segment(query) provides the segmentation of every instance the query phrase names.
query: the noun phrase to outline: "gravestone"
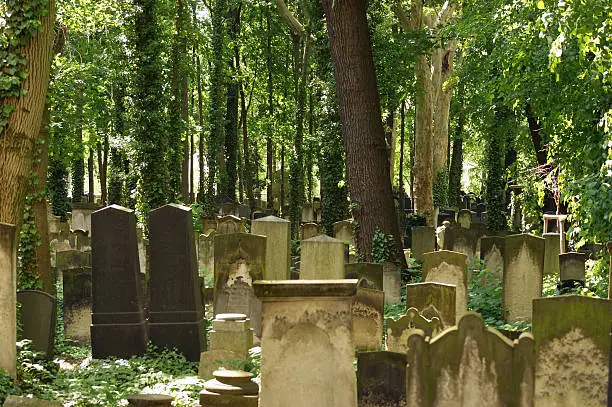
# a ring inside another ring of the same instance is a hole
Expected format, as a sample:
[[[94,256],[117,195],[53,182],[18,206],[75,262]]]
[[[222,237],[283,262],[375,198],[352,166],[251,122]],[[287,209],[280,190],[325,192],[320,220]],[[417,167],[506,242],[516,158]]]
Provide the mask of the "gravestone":
[[[302,206],[301,218],[301,222],[309,223],[310,222],[314,222],[315,220],[314,212],[312,204],[308,203],[307,203]]]
[[[456,309],[457,321],[467,310],[467,257],[465,254],[444,250],[424,254],[423,275],[423,281],[428,282],[435,282],[456,285],[455,297],[456,301]]]
[[[376,352],[359,352],[357,355],[357,381],[358,403],[359,407],[406,407],[406,354],[384,351],[378,351]]]
[[[545,233],[541,236],[545,239],[544,254],[544,275],[559,276],[559,265],[560,245],[560,235],[557,233]]]
[[[83,268],[71,269],[62,272],[63,294],[63,310],[64,332],[65,336],[80,344],[91,344],[91,335],[90,328],[92,321],[92,269],[88,267]]]
[[[457,222],[458,226],[465,229],[469,229],[471,224],[472,218],[472,212],[468,209],[461,209],[458,213],[457,218]]]
[[[612,261],[610,261],[609,270],[609,276],[608,280],[609,282],[608,295],[608,299],[612,299]],[[612,258],[612,241],[609,242],[607,242],[607,248],[608,252]]]
[[[202,232],[204,235],[208,235],[212,232],[217,230],[218,226],[218,221],[216,217],[201,217],[200,216],[199,221],[202,227]]]
[[[220,234],[215,237],[215,274],[214,311],[215,315],[220,314],[233,313],[244,314],[248,316],[257,337],[261,337],[261,301],[253,295],[253,282],[263,279],[265,267],[266,251],[266,237],[244,233],[235,233],[233,234]]]
[[[586,257],[584,253],[570,252],[559,255],[559,263],[561,286],[562,291],[573,288],[577,285],[580,286],[584,286],[585,282],[585,267]]]
[[[318,235],[318,236],[305,240],[301,242],[300,275],[300,280],[311,280],[344,279],[345,252],[345,245],[343,241],[332,238],[326,235]]]
[[[319,406],[356,407],[356,378],[353,366],[354,354],[351,306],[356,295],[358,280],[296,281],[260,281],[254,283],[255,293],[263,302],[262,325],[262,340],[260,405],[268,407],[306,407]]]
[[[429,319],[420,314],[416,308],[408,308],[406,314],[397,319],[389,318],[386,319],[386,346],[388,351],[402,353],[406,353],[408,349],[408,338],[416,331],[421,332],[427,337],[433,337],[441,331],[441,325],[439,317],[433,317]]]
[[[143,294],[141,290],[140,270],[136,229],[136,219],[134,211],[117,205],[112,205],[95,212],[91,215],[93,244],[92,253],[92,323],[91,327],[92,357],[101,359],[110,357],[127,358],[145,353],[148,339],[143,306]]]
[[[354,234],[353,227],[353,221],[350,219],[344,220],[333,223],[333,232],[334,238],[342,241],[350,245],[355,246]]]
[[[150,242],[149,311],[149,337],[153,345],[170,348],[175,347],[191,361],[199,360],[200,353],[206,346],[200,287],[198,275],[194,234],[192,220],[192,212],[190,208],[175,204],[169,204],[153,210],[150,214]]]
[[[545,239],[528,234],[506,235],[504,245],[504,270],[503,275],[502,310],[504,319],[508,322],[525,321],[531,321],[532,309],[532,300],[541,297],[542,293]]]
[[[481,239],[481,244],[480,257],[484,262],[485,267],[490,271],[494,273],[499,273],[500,278],[503,270],[504,248],[504,237],[498,236],[483,236]]]
[[[89,233],[81,230],[76,230],[73,232],[75,244],[76,249],[80,251],[91,251],[92,248],[91,243],[91,238]]]
[[[401,301],[401,267],[394,263],[390,262],[382,262],[383,268],[383,289],[385,293],[385,305],[390,305]]]
[[[216,234],[214,230],[207,235],[201,234],[198,239],[198,260],[199,274],[203,276],[206,281],[214,281],[214,241]]]
[[[482,228],[478,228],[475,224],[474,228],[467,229],[457,226],[452,226],[445,229],[444,238],[444,250],[452,251],[462,253],[466,255],[470,259],[477,255],[478,247],[479,238],[484,234]]]
[[[220,214],[223,216],[234,216],[238,215],[238,204],[234,202],[225,202],[220,204]],[[231,233],[235,233],[233,232],[228,232]]]
[[[300,226],[300,240],[306,240],[319,235],[321,232],[321,226],[315,223],[305,223]]]
[[[71,231],[81,230],[89,234],[91,231],[91,216],[94,211],[100,209],[100,205],[89,203],[74,203],[70,206],[72,207],[71,214]]]
[[[268,280],[286,280],[290,278],[290,242],[291,238],[290,231],[290,222],[286,220],[273,216],[267,217],[252,221],[251,226],[251,233],[257,235],[266,236],[266,252],[265,265],[263,279]]]
[[[378,290],[383,290],[383,267],[381,263],[352,263],[350,264],[345,264],[345,274],[344,278],[349,279],[356,279],[361,280],[359,286]]]
[[[245,204],[242,204],[238,206],[238,217],[248,219],[252,218],[251,217],[251,210],[249,205]]]
[[[434,252],[436,245],[435,229],[433,227],[425,226],[415,226],[411,228],[411,254],[414,259],[419,261],[423,261],[423,254],[429,252]]]
[[[496,330],[492,328],[485,327],[480,313],[468,312],[460,320],[457,326],[446,330],[434,339],[427,338],[421,333],[415,333],[408,339],[407,366],[406,373],[407,407],[440,407],[444,406],[463,407],[486,406],[533,407],[534,369],[534,337],[527,333],[522,334],[518,341],[512,342]]]
[[[364,287],[358,287],[355,302],[352,307],[352,317],[353,319],[352,326],[354,338],[354,348],[361,350],[369,350],[378,351],[382,349],[383,320],[384,310],[384,299],[385,295],[383,291]]]
[[[430,320],[435,317],[439,318],[442,330],[456,324],[456,286],[449,284],[424,282],[406,285],[406,308],[416,308],[421,315]]]
[[[606,406],[609,370],[608,362],[610,350],[610,318],[612,307],[609,300],[573,295],[556,296],[533,300],[533,333],[536,340],[535,345],[536,368],[535,373],[535,402],[537,406],[571,407],[576,406]]]
[[[17,251],[14,225],[0,223],[0,332],[4,332],[0,337],[0,369],[5,369],[13,378],[16,374],[16,271],[17,259],[16,255]]]
[[[236,216],[232,215],[227,215],[219,218],[218,223],[217,233],[221,234],[225,234],[234,233],[244,232],[244,228],[241,219]]]
[[[250,321],[245,314],[218,314],[212,322],[212,329],[210,332],[210,350],[225,350],[234,352],[239,355],[246,361],[249,349],[253,346],[253,331],[250,326]]]
[[[143,276],[147,274],[148,268],[148,258],[147,251],[149,242],[144,236],[144,230],[139,227],[136,231],[137,240],[139,260],[140,272]]]
[[[2,406],[7,407],[63,407],[62,403],[32,398],[10,395],[9,395]]]
[[[92,262],[91,251],[84,252],[79,250],[67,250],[67,251],[56,252],[56,270],[58,273],[63,272],[67,270],[74,269],[91,268]]]
[[[17,302],[21,304],[20,313],[20,317],[22,328],[21,337],[32,341],[32,345],[35,350],[46,353],[47,357],[51,358],[53,354],[57,315],[56,298],[45,292],[37,290],[23,290],[17,292]]]

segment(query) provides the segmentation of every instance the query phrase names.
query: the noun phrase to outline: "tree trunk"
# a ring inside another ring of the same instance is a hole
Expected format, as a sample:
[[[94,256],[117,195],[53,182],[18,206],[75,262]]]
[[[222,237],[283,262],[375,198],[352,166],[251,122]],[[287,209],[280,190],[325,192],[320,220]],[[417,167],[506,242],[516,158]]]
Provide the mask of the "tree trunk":
[[[95,179],[94,174],[94,151],[92,147],[89,148],[88,165],[88,202],[93,204],[95,199],[94,190],[94,183]]]
[[[97,142],[97,157],[99,172],[99,176],[101,188],[101,202],[103,206],[108,205],[107,184],[107,169],[108,165],[109,143],[109,139],[107,134],[104,137],[103,143]]]
[[[340,111],[340,119],[346,154],[346,161],[349,189],[352,202],[354,204],[353,215],[359,226],[359,232],[356,240],[359,251],[365,255],[366,260],[371,260],[371,242],[377,228],[387,235],[394,235],[395,249],[391,261],[405,265],[400,234],[393,200],[389,169],[389,163],[381,117],[379,96],[377,88],[366,14],[367,1],[363,0],[350,0],[338,2],[333,0],[322,0],[323,6],[325,12]]]
[[[400,114],[400,152],[398,174],[398,185],[400,204],[400,208],[402,211],[405,209],[404,204],[404,181],[403,177],[404,157],[405,131],[405,107],[406,101],[405,99],[401,101]]]
[[[267,82],[268,102],[268,114],[270,119],[272,119],[274,113],[273,96],[273,81],[272,76],[273,72],[273,68],[271,56],[272,52],[271,41],[270,16],[266,13],[266,30],[267,36],[266,47],[266,63],[268,74]],[[273,180],[274,168],[273,161],[274,153],[272,139],[272,128],[270,125],[267,132],[266,147],[267,189],[267,209],[273,209]]]
[[[198,113],[198,123],[200,127],[200,131],[198,147],[199,154],[198,167],[199,178],[198,187],[198,202],[202,203],[205,192],[205,175],[204,171],[205,165],[204,166],[205,154],[205,140],[203,130],[203,124],[204,120],[203,113],[202,77],[202,71],[200,58],[198,54],[196,57],[197,83]]]

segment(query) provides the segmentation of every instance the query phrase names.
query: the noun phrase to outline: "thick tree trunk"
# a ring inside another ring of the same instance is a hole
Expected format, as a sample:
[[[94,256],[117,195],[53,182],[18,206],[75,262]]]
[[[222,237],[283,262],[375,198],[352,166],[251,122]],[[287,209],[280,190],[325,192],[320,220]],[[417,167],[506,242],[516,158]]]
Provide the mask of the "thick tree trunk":
[[[331,49],[345,150],[349,190],[352,202],[354,204],[353,215],[359,226],[359,232],[356,240],[359,251],[365,255],[366,260],[371,260],[371,242],[377,228],[387,235],[392,234],[395,240],[395,252],[392,261],[405,265],[400,234],[393,200],[389,169],[389,162],[381,116],[379,96],[377,88],[366,14],[367,1],[363,0],[349,0],[343,1],[323,0]]]
[[[415,143],[414,166],[414,179],[413,183],[414,193],[414,207],[416,211],[425,215],[429,225],[434,225],[433,182],[433,167],[432,122],[433,113],[432,108],[432,96],[431,81],[427,80],[427,76],[432,74],[425,55],[417,57],[416,70],[417,93],[416,100]]]

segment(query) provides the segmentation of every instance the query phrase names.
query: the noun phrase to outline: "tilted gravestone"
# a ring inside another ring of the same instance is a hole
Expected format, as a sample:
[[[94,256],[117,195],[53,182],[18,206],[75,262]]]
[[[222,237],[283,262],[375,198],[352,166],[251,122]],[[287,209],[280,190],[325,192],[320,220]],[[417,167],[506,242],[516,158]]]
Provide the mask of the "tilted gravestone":
[[[266,236],[266,254],[264,274],[264,279],[269,280],[281,280],[290,278],[290,263],[291,259],[290,252],[290,243],[291,239],[290,222],[286,220],[273,216],[269,216],[257,220],[253,220],[251,224],[251,233],[257,235]]]
[[[389,262],[382,263],[383,267],[383,289],[385,293],[385,305],[390,305],[401,301],[401,267],[395,263]]]
[[[533,332],[535,339],[536,368],[535,373],[535,400],[536,406],[568,407],[573,406],[606,406],[609,374],[610,335],[612,303],[608,300],[575,295],[541,298],[533,300]]]
[[[302,241],[301,246],[300,271],[300,279],[305,280],[340,279],[344,279],[345,251],[345,244],[341,241],[330,237],[326,235],[320,235],[309,239]]]
[[[385,351],[378,351],[376,352],[359,352],[357,355],[357,381],[358,407],[406,407],[406,355],[402,353],[398,353]]]
[[[182,205],[169,204],[150,212],[150,246],[151,250],[150,261],[149,296],[150,300],[149,313],[149,338],[154,345],[171,348],[175,347],[191,361],[199,360],[201,350],[206,349],[205,332],[199,280],[191,209]]]
[[[406,353],[408,349],[408,338],[415,332],[421,332],[427,337],[433,337],[441,331],[440,324],[440,320],[437,316],[429,319],[420,314],[416,308],[409,308],[404,315],[397,319],[389,318],[386,321],[386,342],[387,350],[393,352]]]
[[[33,348],[44,353],[50,358],[53,354],[56,322],[57,318],[56,298],[45,292],[37,290],[23,290],[17,292],[17,302],[21,304],[20,312],[20,316],[22,327],[21,338],[31,339]]]
[[[91,341],[91,335],[90,328],[92,320],[92,271],[90,267],[79,268],[66,270],[62,272],[63,294],[63,312],[64,332],[65,336],[81,344],[89,344]]]
[[[116,205],[112,205],[91,214],[93,244],[92,251],[92,323],[91,327],[92,355],[95,359],[112,357],[125,358],[145,353],[148,338],[143,307],[143,294],[141,290],[140,269],[136,228],[136,217],[132,210]]]
[[[467,310],[467,257],[465,254],[443,250],[424,254],[423,275],[424,282],[435,282],[456,285],[455,297],[456,301],[456,309],[457,321]]]
[[[481,315],[469,311],[462,317],[457,326],[448,329],[433,339],[427,338],[421,333],[414,333],[408,340],[406,379],[406,398],[408,407],[464,407],[487,406],[533,407],[534,371],[534,341],[532,336],[526,333],[522,334],[518,341],[512,342],[494,329],[485,327]]]
[[[257,338],[261,336],[261,301],[255,297],[253,290],[253,283],[258,280],[262,280],[264,275],[266,252],[266,237],[244,233],[236,233],[232,234],[220,234],[215,237],[215,261],[214,314],[238,313],[247,315],[250,319]]]
[[[435,317],[439,318],[442,329],[455,325],[456,319],[456,285],[431,282],[406,284],[406,306],[408,309],[412,307],[417,309],[421,315],[430,320]]]
[[[383,267],[381,263],[352,263],[348,264],[345,264],[345,274],[344,278],[351,279],[366,280],[361,282],[361,286],[372,289],[383,290]]]
[[[0,369],[7,371],[10,375],[15,376],[16,372],[16,303],[16,279],[17,251],[15,233],[15,226],[3,223],[0,223],[0,332],[4,332],[0,337]]]

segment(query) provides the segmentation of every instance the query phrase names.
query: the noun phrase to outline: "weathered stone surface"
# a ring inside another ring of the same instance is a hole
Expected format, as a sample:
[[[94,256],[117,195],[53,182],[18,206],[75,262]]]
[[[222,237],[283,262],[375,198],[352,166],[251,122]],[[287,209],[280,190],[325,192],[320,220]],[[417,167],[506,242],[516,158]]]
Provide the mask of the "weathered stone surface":
[[[17,251],[14,225],[0,223],[0,332],[5,333],[0,336],[0,369],[3,369],[14,377],[16,373],[16,272],[17,259],[16,256]]]
[[[608,295],[608,299],[612,299],[612,262],[611,260],[609,267],[609,284]],[[607,243],[607,248],[608,252],[611,256],[612,258],[612,241],[608,242]]]
[[[560,235],[557,233],[545,233],[541,236],[545,239],[544,252],[544,275],[559,276],[559,266],[560,244]]]
[[[484,233],[483,229],[479,227],[475,227],[470,229],[466,229],[459,226],[452,226],[445,229],[444,238],[444,244],[443,248],[446,250],[465,254],[470,259],[477,255],[479,239],[481,238]]]
[[[17,302],[21,303],[20,314],[20,318],[22,326],[22,330],[21,337],[32,341],[33,348],[44,353],[50,358],[53,354],[56,322],[57,318],[56,298],[45,292],[36,290],[23,290],[17,292]]]
[[[609,370],[608,362],[610,350],[610,318],[612,307],[609,300],[572,295],[542,298],[533,300],[533,333],[536,340],[535,400],[536,406],[568,407],[573,406],[606,406]]]
[[[406,353],[408,349],[408,339],[414,332],[422,332],[427,337],[435,337],[441,330],[441,323],[439,317],[433,317],[429,319],[420,314],[416,308],[408,308],[405,315],[396,320],[392,318],[386,319],[386,344],[387,350],[391,352]]]
[[[442,329],[455,325],[456,317],[456,285],[437,283],[426,283],[407,284],[406,289],[406,306],[408,309],[412,307],[417,309],[421,315],[430,320],[436,317],[440,319]]]
[[[306,407],[319,406],[354,407],[357,403],[356,379],[353,367],[354,351],[352,335],[352,317],[351,308],[357,289],[358,280],[342,280],[310,281],[301,280],[297,281],[262,281],[254,283],[255,293],[263,300],[261,378],[260,405],[268,407]]]
[[[472,218],[472,212],[468,209],[462,209],[458,212],[457,217],[457,222],[458,226],[465,229],[469,229],[471,224]]]
[[[560,281],[580,281],[584,282],[585,278],[585,268],[586,256],[582,253],[570,252],[559,255],[559,259]]]
[[[382,349],[383,320],[384,310],[384,291],[362,287],[357,288],[356,298],[352,307],[353,321],[352,325],[353,329],[354,345],[355,349],[378,351]]]
[[[416,260],[423,261],[423,254],[429,252],[434,252],[436,244],[435,232],[435,228],[427,226],[416,226],[411,228],[411,233],[412,237],[411,250],[412,257]]]
[[[357,380],[358,402],[359,407],[406,407],[406,355],[401,353],[379,351],[377,352],[359,352],[357,355]]]
[[[218,222],[217,217],[201,217],[200,216],[199,221],[202,226],[202,232],[204,235],[208,235],[212,232],[217,230],[218,226]]]
[[[207,381],[204,386],[204,390],[201,391],[199,398],[201,407],[257,407],[259,386],[252,378],[253,374],[239,370],[220,370],[214,372],[214,379]]]
[[[345,244],[341,241],[330,237],[326,235],[320,235],[301,242],[300,279],[305,280],[334,279],[340,279],[344,278],[345,252]]]
[[[201,234],[198,239],[198,261],[199,273],[204,277],[205,281],[214,281],[214,240],[216,233],[214,230],[207,235]]]
[[[315,223],[306,223],[300,226],[300,240],[306,240],[314,237],[319,235],[321,232],[321,226]]]
[[[349,264],[345,264],[345,278],[362,280],[360,286],[373,289],[383,290],[383,267],[381,263],[351,263]]]
[[[93,244],[92,253],[92,323],[91,327],[92,353],[93,358],[104,358],[111,357],[128,358],[145,352],[148,338],[143,307],[143,295],[141,290],[139,258],[136,231],[136,218],[133,211],[116,205],[112,205],[91,214]]]
[[[448,329],[433,339],[428,339],[421,333],[415,333],[408,339],[407,367],[406,371],[407,407],[440,407],[445,406],[461,407],[488,406],[533,407],[534,353],[534,340],[530,334],[523,334],[518,341],[512,342],[495,330],[484,326],[481,316],[477,313],[469,312],[462,317],[457,326]]]
[[[355,246],[354,234],[353,229],[353,221],[350,219],[344,220],[333,223],[333,234],[335,238],[349,244],[350,245]]]
[[[426,282],[435,282],[456,285],[455,297],[456,301],[456,309],[457,321],[467,310],[467,256],[462,253],[443,250],[442,251],[432,252],[424,254],[423,274],[423,280]]]
[[[58,402],[49,401],[32,398],[17,396],[9,395],[2,406],[7,407],[62,407],[62,404]]]
[[[266,255],[266,237],[244,233],[235,233],[233,234],[220,234],[215,237],[215,277],[214,310],[215,315],[229,313],[238,313],[247,315],[250,319],[256,336],[261,337],[261,302],[253,294],[253,282],[263,279]]]
[[[140,394],[134,395],[126,396],[130,407],[171,407],[173,399],[173,397],[167,395],[157,394]]]
[[[92,272],[91,268],[65,270],[62,274],[63,284],[63,310],[64,332],[65,336],[81,344],[90,344],[91,340],[90,328],[92,321]]]
[[[484,261],[486,269],[494,273],[499,273],[500,278],[503,270],[504,248],[504,237],[500,236],[483,236],[481,239],[480,258]]]
[[[91,251],[69,250],[64,251],[60,251],[56,253],[56,272],[62,272],[66,270],[88,268],[92,267],[92,262]]]
[[[249,350],[253,345],[253,331],[250,326],[250,321],[245,314],[218,314],[212,322],[212,329],[210,332],[210,350],[228,350],[237,353],[246,360]]]
[[[237,369],[244,363],[245,359],[241,354],[227,350],[210,350],[201,353],[200,357],[198,375],[202,379],[207,380],[213,378],[213,372],[222,369]]]
[[[306,223],[310,222],[314,222],[315,220],[314,212],[312,204],[308,203],[307,203],[302,206],[301,218],[301,222],[305,222]]]
[[[266,236],[266,253],[264,273],[263,278],[267,280],[285,280],[290,278],[290,242],[291,238],[290,233],[290,222],[286,220],[273,216],[267,217],[252,221],[251,226],[251,233],[257,235]]]
[[[149,338],[153,344],[163,347],[175,347],[191,361],[199,360],[201,350],[206,349],[205,332],[196,256],[195,237],[193,229],[191,209],[182,205],[170,204],[153,210],[150,215],[150,242],[151,252],[149,286]]]
[[[82,203],[78,204],[72,204],[71,217],[71,230],[73,231],[80,230],[87,233],[91,233],[91,217],[92,213],[100,208],[100,206],[96,204],[86,203]]]
[[[401,267],[396,264],[390,262],[382,263],[383,267],[383,289],[385,293],[385,305],[393,304],[401,301]]]
[[[244,227],[242,221],[239,217],[232,215],[228,215],[218,218],[218,224],[217,233],[222,234],[235,233],[244,232]]]
[[[541,297],[542,287],[545,239],[527,234],[505,236],[504,255],[503,289],[502,298],[503,316],[506,321],[511,322],[522,320],[531,321],[532,309],[532,300]]]

